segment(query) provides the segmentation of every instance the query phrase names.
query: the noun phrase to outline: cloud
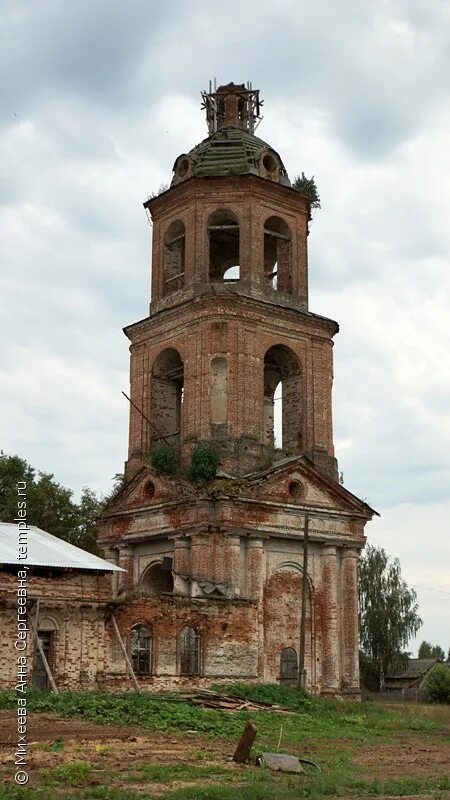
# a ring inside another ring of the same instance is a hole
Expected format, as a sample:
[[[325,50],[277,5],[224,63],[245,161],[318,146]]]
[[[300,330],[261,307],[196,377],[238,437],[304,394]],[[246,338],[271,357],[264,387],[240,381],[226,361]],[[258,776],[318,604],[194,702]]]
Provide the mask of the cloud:
[[[199,92],[215,74],[220,82],[252,80],[264,99],[264,120],[257,133],[279,151],[292,178],[302,171],[315,175],[322,201],[309,237],[311,310],[338,319],[341,329],[335,341],[334,413],[336,449],[346,486],[376,507],[383,517],[368,528],[371,541],[387,543],[389,552],[400,556],[406,576],[426,587],[449,588],[441,571],[450,467],[448,298],[450,289],[448,208],[450,199],[450,105],[447,85],[450,6],[421,0],[380,0],[374,3],[289,0],[243,0],[234,11],[215,0],[204,6],[173,1],[165,6],[144,0],[65,3],[55,0],[33,3],[11,0],[1,5],[0,62],[5,79],[0,89],[0,246],[1,250],[0,443],[7,452],[16,452],[78,492],[84,483],[105,491],[126,457],[127,407],[120,393],[128,384],[128,344],[121,327],[146,315],[149,301],[151,233],[141,203],[170,176],[174,159],[206,136]],[[450,639],[450,633],[435,613],[446,594],[422,593],[426,638]]]

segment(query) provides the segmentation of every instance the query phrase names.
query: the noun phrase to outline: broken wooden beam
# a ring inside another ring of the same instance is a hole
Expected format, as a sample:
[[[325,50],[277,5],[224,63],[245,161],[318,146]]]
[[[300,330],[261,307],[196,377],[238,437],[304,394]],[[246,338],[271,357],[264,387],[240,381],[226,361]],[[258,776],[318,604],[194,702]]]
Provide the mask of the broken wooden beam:
[[[121,635],[113,612],[111,616],[112,625],[124,657],[128,672],[136,692],[140,693],[140,687],[133,669],[133,667]]]

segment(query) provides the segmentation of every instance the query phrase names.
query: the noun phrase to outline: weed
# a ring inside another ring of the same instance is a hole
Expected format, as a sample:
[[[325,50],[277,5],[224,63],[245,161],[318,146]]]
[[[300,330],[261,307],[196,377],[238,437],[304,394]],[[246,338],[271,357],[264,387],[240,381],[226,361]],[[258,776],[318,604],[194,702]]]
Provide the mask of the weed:
[[[79,762],[73,762],[64,764],[54,769],[46,771],[45,776],[45,783],[52,784],[56,782],[74,785],[84,784],[91,776],[92,768],[89,762],[81,761]]]
[[[49,745],[49,751],[54,752],[59,752],[63,750],[64,748],[64,740],[61,738],[57,738],[53,743]]]

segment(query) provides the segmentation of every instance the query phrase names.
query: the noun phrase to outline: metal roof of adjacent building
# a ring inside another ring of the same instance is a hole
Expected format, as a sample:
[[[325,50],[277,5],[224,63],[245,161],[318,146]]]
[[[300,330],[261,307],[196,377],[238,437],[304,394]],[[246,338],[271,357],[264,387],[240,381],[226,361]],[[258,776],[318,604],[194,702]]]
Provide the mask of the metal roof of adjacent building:
[[[18,526],[13,523],[6,523],[0,522],[0,565],[45,567],[103,572],[124,571],[113,564],[36,527],[30,525],[27,532],[27,558],[19,561],[18,554]]]
[[[396,671],[386,676],[386,680],[406,680],[419,678],[432,668],[438,661],[438,658],[410,658],[405,666],[400,668]]]

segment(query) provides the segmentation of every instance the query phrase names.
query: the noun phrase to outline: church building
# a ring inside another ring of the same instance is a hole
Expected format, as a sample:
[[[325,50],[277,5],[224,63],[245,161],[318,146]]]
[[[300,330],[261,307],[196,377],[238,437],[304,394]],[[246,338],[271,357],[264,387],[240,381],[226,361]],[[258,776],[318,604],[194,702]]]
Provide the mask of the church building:
[[[100,546],[106,559],[125,571],[113,574],[115,618],[141,689],[155,690],[190,685],[206,686],[225,680],[296,683],[299,663],[302,605],[304,601],[304,650],[307,688],[315,694],[349,696],[359,693],[357,560],[364,543],[364,528],[375,512],[340,484],[333,444],[332,415],[333,343],[337,323],[308,309],[308,237],[312,201],[292,186],[279,152],[254,134],[260,119],[261,99],[251,85],[230,84],[202,93],[208,128],[207,138],[175,159],[170,187],[143,204],[152,224],[151,300],[148,316],[124,328],[131,352],[129,446],[123,484],[105,510],[100,523]],[[122,649],[114,646],[104,685],[124,689],[126,669]],[[207,480],[193,480],[191,466],[198,453],[218,456],[217,471]],[[305,528],[307,535],[307,575],[304,571]]]

